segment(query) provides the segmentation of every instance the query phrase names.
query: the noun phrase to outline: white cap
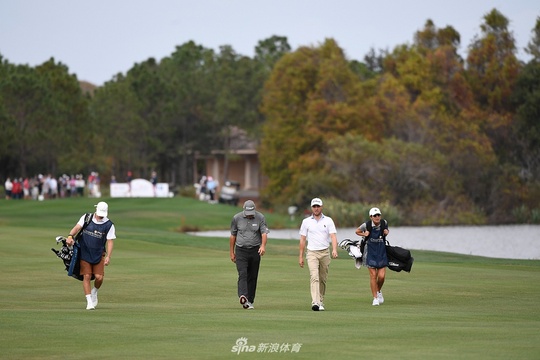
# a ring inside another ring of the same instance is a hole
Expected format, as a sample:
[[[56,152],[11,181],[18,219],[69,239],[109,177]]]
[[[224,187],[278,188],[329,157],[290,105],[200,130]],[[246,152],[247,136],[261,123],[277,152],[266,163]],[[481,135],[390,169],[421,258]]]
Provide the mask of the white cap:
[[[323,203],[321,199],[319,198],[314,198],[313,200],[312,198],[311,205],[312,207],[316,205],[321,206],[323,206]]]
[[[102,217],[107,217],[108,213],[108,204],[105,202],[99,202],[96,206],[95,204],[96,210],[96,215]]]
[[[369,212],[369,216],[377,215],[377,214],[381,215],[381,211],[378,208],[374,207],[375,208],[371,208]]]

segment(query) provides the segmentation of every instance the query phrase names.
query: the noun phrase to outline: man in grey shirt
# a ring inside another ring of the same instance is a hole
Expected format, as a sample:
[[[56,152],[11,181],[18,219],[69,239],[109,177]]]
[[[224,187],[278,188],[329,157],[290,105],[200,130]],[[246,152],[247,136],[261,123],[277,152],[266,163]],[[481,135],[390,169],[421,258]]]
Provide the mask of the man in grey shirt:
[[[243,206],[243,211],[235,214],[231,222],[230,249],[230,257],[232,262],[236,263],[238,274],[238,294],[240,303],[244,309],[254,309],[253,303],[254,303],[261,257],[265,254],[265,248],[269,231],[263,214],[255,210],[255,203],[251,200],[247,200]]]

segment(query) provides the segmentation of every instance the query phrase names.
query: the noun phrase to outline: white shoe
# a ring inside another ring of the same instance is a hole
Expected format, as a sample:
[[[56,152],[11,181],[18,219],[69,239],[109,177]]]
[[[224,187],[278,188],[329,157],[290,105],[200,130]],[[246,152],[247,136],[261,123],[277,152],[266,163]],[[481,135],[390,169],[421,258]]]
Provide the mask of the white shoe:
[[[321,303],[319,305],[319,311],[324,311],[325,310],[324,305],[325,304]]]
[[[87,310],[94,310],[95,308],[95,306],[91,303],[87,303],[86,311]]]
[[[378,298],[374,298],[372,304],[373,306],[377,306],[379,305],[379,301]]]
[[[93,288],[91,292],[91,299],[93,303],[93,305],[95,308],[98,304],[98,296],[97,289],[95,288]]]
[[[247,306],[247,310],[253,310],[254,308],[253,304],[248,301],[247,304],[248,308]]]
[[[379,304],[383,304],[384,302],[384,298],[382,294],[382,292],[378,292],[377,294],[377,298],[379,302]]]

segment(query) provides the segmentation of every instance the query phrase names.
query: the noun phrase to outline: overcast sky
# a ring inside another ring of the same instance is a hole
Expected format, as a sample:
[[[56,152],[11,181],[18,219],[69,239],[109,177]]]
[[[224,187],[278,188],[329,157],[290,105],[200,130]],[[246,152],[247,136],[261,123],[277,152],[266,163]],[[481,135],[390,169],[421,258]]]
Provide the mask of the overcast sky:
[[[152,57],[159,60],[172,54],[177,46],[192,40],[199,45],[217,50],[222,45],[230,45],[237,53],[252,57],[258,42],[274,35],[285,36],[294,50],[301,46],[316,46],[332,37],[345,52],[348,59],[362,60],[370,48],[392,50],[396,45],[412,43],[414,33],[423,27],[427,19],[432,19],[439,29],[451,25],[461,34],[461,55],[466,55],[467,47],[480,31],[484,15],[495,8],[510,20],[510,29],[514,34],[519,51],[517,56],[523,60],[529,59],[523,50],[531,38],[532,30],[540,13],[540,1],[535,0],[359,0],[144,0],[0,0],[0,54],[11,63],[36,66],[52,58],[68,66],[70,73],[76,74],[78,79],[101,85],[119,73],[125,73],[135,64]]]

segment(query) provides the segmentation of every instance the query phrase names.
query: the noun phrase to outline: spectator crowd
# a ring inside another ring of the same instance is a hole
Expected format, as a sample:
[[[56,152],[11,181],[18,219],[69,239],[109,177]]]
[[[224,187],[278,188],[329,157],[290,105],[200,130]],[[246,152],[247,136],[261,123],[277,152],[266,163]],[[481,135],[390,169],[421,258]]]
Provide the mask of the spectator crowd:
[[[81,197],[87,195],[90,197],[101,197],[99,172],[92,172],[85,181],[83,174],[71,175],[64,174],[57,178],[49,174],[45,175],[39,174],[32,177],[8,177],[4,184],[5,196],[6,200],[14,199],[37,200],[41,201],[47,199],[51,199],[71,197]]]

